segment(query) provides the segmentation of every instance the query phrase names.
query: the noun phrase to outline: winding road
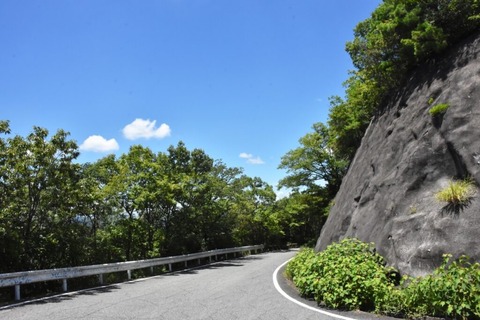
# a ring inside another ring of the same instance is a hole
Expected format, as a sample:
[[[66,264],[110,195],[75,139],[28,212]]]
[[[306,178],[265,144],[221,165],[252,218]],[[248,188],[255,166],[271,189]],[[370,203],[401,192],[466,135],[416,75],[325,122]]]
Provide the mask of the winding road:
[[[255,319],[270,320],[293,319],[344,319],[370,319],[378,317],[359,312],[335,313],[318,309],[314,303],[302,301],[301,305],[286,297],[296,297],[296,293],[282,278],[280,266],[295,255],[295,251],[284,251],[259,254],[236,259],[219,262],[191,270],[148,278],[79,292],[75,292],[0,309],[0,319],[19,320],[39,319],[60,320],[80,319],[97,320],[112,319],[167,320],[210,319]]]

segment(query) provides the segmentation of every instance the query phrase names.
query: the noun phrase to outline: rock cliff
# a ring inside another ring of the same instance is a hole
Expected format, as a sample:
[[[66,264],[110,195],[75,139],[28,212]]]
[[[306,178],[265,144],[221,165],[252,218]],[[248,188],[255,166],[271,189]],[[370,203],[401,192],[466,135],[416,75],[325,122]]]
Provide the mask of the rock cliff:
[[[480,32],[453,47],[439,58],[415,70],[405,87],[389,99],[373,118],[337,195],[334,205],[317,241],[316,250],[323,250],[328,244],[346,237],[355,237],[367,242],[374,242],[379,253],[387,259],[389,265],[396,267],[401,273],[416,276],[425,275],[441,264],[443,253],[451,253],[455,257],[465,254],[480,262],[480,163]],[[470,176],[475,183],[476,193],[468,204],[463,206],[449,206],[436,200],[435,194],[453,179],[463,179]],[[429,112],[430,107],[444,102],[450,106],[442,116],[433,117]]]

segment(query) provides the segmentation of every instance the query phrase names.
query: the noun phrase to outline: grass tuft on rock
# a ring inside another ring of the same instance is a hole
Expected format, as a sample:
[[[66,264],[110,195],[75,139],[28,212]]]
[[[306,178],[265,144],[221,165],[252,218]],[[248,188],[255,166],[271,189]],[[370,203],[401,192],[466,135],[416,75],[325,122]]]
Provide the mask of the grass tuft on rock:
[[[440,103],[442,104],[438,104],[429,109],[429,112],[431,116],[437,116],[445,113],[446,111],[450,106],[449,104],[445,103]]]
[[[441,202],[445,202],[454,206],[467,204],[474,195],[475,193],[475,185],[471,179],[466,179],[464,180],[458,180],[449,182],[448,186],[442,189],[435,194],[436,199]]]

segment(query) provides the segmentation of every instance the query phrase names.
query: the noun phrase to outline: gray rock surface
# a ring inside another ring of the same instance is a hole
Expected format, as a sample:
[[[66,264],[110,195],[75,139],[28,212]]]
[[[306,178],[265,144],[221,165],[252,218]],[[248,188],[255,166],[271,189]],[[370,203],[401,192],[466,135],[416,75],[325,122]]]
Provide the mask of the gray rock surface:
[[[441,57],[416,70],[405,88],[387,101],[383,109],[373,118],[339,191],[335,199],[335,203],[317,241],[316,250],[323,250],[328,244],[346,237],[355,237],[367,242],[374,242],[378,252],[386,258],[389,265],[396,267],[401,273],[416,276],[425,275],[441,264],[443,253],[451,253],[455,257],[465,254],[480,262],[480,159],[480,33],[456,45]],[[437,201],[434,195],[452,179],[462,179],[470,176],[475,182],[477,191],[467,206],[453,207]],[[447,102],[450,106],[442,117],[432,117],[428,111],[433,105]]]

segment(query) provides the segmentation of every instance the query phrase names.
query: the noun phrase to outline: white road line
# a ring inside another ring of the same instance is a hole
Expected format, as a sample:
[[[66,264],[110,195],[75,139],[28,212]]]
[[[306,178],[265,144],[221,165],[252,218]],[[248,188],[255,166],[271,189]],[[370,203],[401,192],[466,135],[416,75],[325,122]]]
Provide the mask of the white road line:
[[[276,289],[279,293],[287,299],[303,307],[316,312],[332,317],[337,319],[348,320],[356,320],[356,319],[343,316],[332,313],[316,308],[310,306],[295,299],[287,294],[280,286],[277,279],[278,273],[281,268],[291,260],[291,259],[285,262],[276,269],[273,274],[273,282]]]

